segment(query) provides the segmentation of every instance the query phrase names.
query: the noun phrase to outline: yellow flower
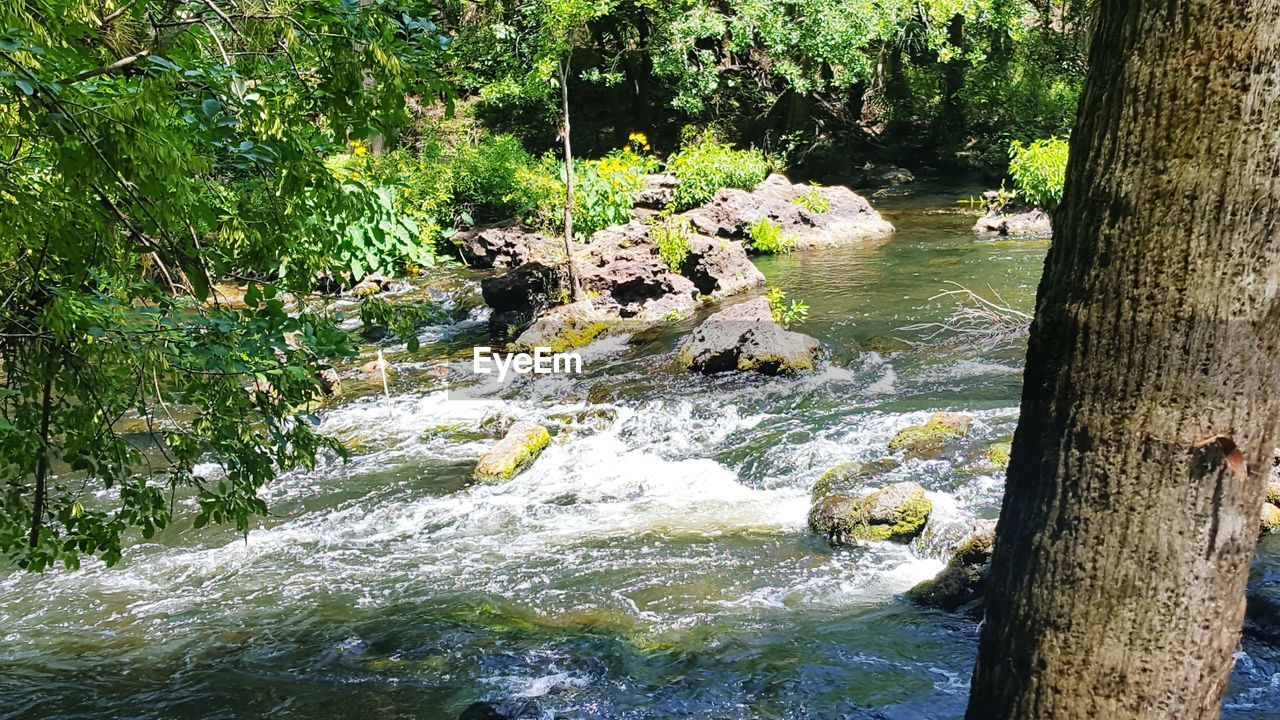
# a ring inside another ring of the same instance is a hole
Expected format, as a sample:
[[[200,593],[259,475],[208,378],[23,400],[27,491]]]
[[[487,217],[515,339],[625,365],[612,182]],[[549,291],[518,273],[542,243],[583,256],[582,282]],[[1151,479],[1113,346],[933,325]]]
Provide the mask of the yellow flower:
[[[365,155],[368,151],[367,146],[360,138],[349,142],[352,153],[357,156]]]
[[[351,175],[351,179],[354,180],[358,180],[361,178],[361,174],[358,172],[353,171]]]

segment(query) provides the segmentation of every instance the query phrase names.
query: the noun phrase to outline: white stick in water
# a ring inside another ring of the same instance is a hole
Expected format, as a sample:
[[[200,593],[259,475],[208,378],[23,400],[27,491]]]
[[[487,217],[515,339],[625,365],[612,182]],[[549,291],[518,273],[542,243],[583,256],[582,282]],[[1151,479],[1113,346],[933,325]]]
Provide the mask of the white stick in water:
[[[387,374],[387,364],[383,356],[382,350],[379,348],[377,356],[377,362],[379,370],[381,374],[382,382],[384,390],[384,397],[389,398],[389,392]]]

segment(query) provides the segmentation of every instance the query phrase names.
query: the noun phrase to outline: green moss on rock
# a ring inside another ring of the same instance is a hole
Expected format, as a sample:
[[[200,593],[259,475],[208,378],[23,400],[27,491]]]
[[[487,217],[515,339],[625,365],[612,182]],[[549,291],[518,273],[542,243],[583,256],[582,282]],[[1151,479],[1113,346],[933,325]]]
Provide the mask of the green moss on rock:
[[[987,448],[983,455],[984,461],[992,467],[1000,468],[1004,468],[1008,466],[1011,454],[1011,441],[1002,441],[994,444]]]
[[[891,485],[861,497],[854,497],[838,494],[829,494],[815,500],[808,518],[811,529],[824,536],[835,546],[861,541],[906,541],[919,534],[925,526],[933,506],[918,483],[904,482]]]
[[[1280,482],[1273,482],[1268,483],[1266,490],[1266,502],[1280,507]]]
[[[967,415],[947,412],[937,412],[932,415],[925,424],[903,428],[889,442],[889,450],[893,452],[904,452],[907,456],[916,457],[932,456],[940,453],[948,441],[962,438],[968,433],[973,419]]]
[[[983,524],[957,546],[945,568],[934,578],[920,583],[906,593],[908,599],[920,605],[952,612],[980,598],[985,589],[986,575],[995,539],[994,531],[995,521],[979,521]]]
[[[1273,533],[1280,532],[1280,508],[1269,502],[1263,504],[1261,516],[1261,525],[1260,529],[1262,533]]]
[[[896,458],[886,458],[870,462],[862,462],[852,461],[839,464],[826,471],[813,486],[810,497],[815,502],[830,494],[857,495],[869,480],[878,474],[894,470],[900,463]]]
[[[513,477],[529,465],[537,458],[550,442],[550,434],[546,428],[536,424],[522,421],[514,424],[503,438],[479,457],[474,475],[477,480],[489,482],[507,479]]]

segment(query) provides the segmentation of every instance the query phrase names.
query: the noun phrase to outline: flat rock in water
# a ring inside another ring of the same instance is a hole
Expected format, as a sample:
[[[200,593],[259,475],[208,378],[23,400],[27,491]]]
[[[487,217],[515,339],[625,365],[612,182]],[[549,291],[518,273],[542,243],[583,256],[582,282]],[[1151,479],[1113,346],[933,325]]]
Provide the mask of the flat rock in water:
[[[475,479],[483,481],[495,481],[508,479],[516,475],[534,461],[550,442],[550,435],[547,428],[528,421],[521,421],[513,424],[504,437],[479,457],[474,473]]]
[[[895,231],[892,224],[882,218],[866,199],[844,186],[814,186],[792,183],[782,175],[772,174],[753,190],[726,189],[719,191],[710,203],[683,213],[702,235],[740,240],[748,239],[750,225],[765,217],[795,239],[794,250],[847,245],[887,237]],[[802,199],[811,194],[822,199],[828,207],[820,213],[804,204]]]
[[[678,353],[678,362],[687,369],[707,373],[730,371],[752,371],[773,375],[812,369],[820,349],[819,341],[809,336],[787,330],[774,321],[766,298],[757,298],[725,309],[711,316],[684,341]]]

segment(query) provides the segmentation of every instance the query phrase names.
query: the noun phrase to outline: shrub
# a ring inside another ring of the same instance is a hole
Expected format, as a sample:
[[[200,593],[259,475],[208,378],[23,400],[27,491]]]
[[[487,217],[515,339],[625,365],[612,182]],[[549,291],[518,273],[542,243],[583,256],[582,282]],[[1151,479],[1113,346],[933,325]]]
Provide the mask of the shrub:
[[[532,181],[539,173],[539,162],[526,151],[517,139],[509,135],[498,135],[470,144],[460,145],[454,152],[452,179],[454,201],[461,207],[470,208],[475,221],[495,221],[524,217],[544,202],[546,189],[543,183]]]
[[[821,214],[828,212],[830,209],[830,203],[827,197],[814,187],[803,195],[793,200],[795,204],[805,208],[814,213]]]
[[[650,235],[658,248],[660,259],[674,271],[678,271],[688,257],[691,251],[691,231],[688,219],[681,217],[665,214],[655,218],[650,224]]]
[[[1055,209],[1062,199],[1068,153],[1068,141],[1056,137],[1025,144],[1017,140],[1011,144],[1009,170],[1018,193],[1025,201],[1049,211]]]
[[[451,166],[442,155],[439,146],[430,145],[417,155],[400,149],[383,154],[367,156],[365,171],[370,182],[379,186],[395,188],[396,209],[417,222],[421,242],[431,244],[440,240],[442,229],[452,226],[454,219],[454,203]]]
[[[390,187],[366,189],[353,183],[349,192],[367,192],[367,204],[364,213],[347,223],[339,223],[335,229],[339,232],[340,242],[333,263],[339,271],[350,271],[355,281],[371,274],[394,274],[406,265],[432,266],[439,262],[431,246],[421,242],[419,228],[414,220],[397,211],[395,193]]]
[[[632,219],[635,193],[641,189],[644,175],[651,167],[653,159],[625,150],[614,152],[599,160],[575,161],[575,181],[574,216],[575,234],[582,238],[588,238],[596,231],[609,226],[626,223]]]
[[[753,150],[740,151],[714,141],[704,140],[683,149],[669,159],[668,168],[679,180],[673,196],[673,208],[679,211],[709,202],[721,188],[752,189],[766,177],[772,168],[770,162],[763,153]]]
[[[766,295],[770,308],[772,317],[774,321],[788,328],[795,324],[803,323],[809,312],[808,304],[801,300],[786,301],[786,292],[777,287],[771,287]]]
[[[766,254],[788,253],[794,248],[795,238],[793,234],[784,232],[781,226],[773,222],[768,217],[763,217],[749,225],[750,245],[756,253]]]

